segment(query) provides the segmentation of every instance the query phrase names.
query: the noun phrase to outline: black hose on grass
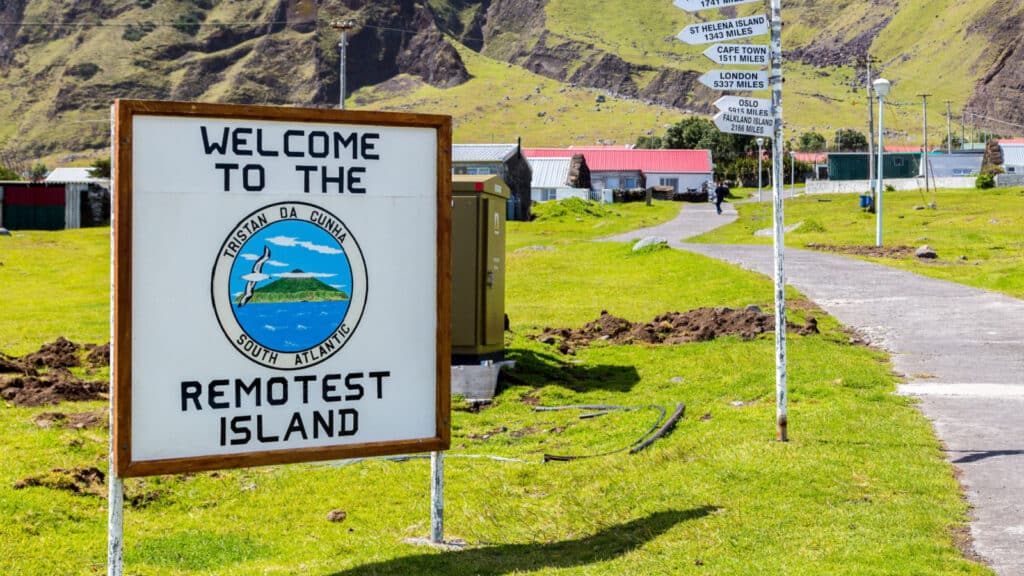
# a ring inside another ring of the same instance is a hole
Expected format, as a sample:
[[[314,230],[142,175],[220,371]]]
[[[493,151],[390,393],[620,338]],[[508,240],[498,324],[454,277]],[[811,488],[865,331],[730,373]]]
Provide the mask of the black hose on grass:
[[[658,405],[640,406],[592,405],[575,405],[548,407],[538,407],[533,410],[539,412],[570,410],[589,410],[598,411],[580,415],[581,419],[592,418],[607,414],[613,411],[632,411],[646,408],[659,410],[659,418],[642,436],[632,443],[617,449],[601,453],[585,455],[557,455],[544,453],[543,462],[556,461],[568,461],[606,456],[629,450],[629,454],[635,454],[651,445],[654,441],[668,433],[683,416],[685,412],[685,403],[679,402],[671,418],[663,425],[666,415],[666,411],[664,407]]]

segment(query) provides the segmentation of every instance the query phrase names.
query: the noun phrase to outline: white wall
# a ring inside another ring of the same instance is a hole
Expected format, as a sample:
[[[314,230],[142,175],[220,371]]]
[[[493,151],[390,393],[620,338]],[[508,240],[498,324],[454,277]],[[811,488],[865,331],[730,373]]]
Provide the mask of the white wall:
[[[999,174],[995,176],[996,184],[999,187],[1024,186],[1024,174]]]
[[[709,173],[646,173],[647,187],[658,186],[661,178],[679,178],[679,186],[676,192],[684,192],[689,188],[694,188],[700,190],[702,184],[709,181],[713,183],[714,179],[713,174]]]
[[[865,194],[870,192],[870,182],[866,180],[834,181],[829,180],[810,180],[806,182],[805,194],[861,193]],[[975,177],[948,177],[930,179],[929,185],[941,188],[970,189],[975,187]],[[890,186],[900,191],[925,190],[924,178],[895,178],[891,179],[885,178],[882,183],[886,186]]]

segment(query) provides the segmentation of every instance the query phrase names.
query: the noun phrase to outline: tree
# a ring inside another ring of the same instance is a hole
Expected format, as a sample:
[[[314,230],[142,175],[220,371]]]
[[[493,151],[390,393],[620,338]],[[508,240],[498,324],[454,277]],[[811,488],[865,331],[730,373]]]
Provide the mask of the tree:
[[[674,149],[707,149],[711,151],[716,168],[730,164],[743,154],[747,143],[753,139],[749,137],[730,134],[721,132],[710,120],[698,117],[686,117],[670,127],[667,132],[663,144],[665,148]]]
[[[838,129],[835,134],[835,142],[837,151],[862,151],[867,149],[867,139],[863,133],[853,129]]]
[[[662,137],[658,136],[639,136],[635,146],[638,149],[660,149],[664,147],[664,141]]]
[[[0,181],[6,181],[19,180],[21,179],[20,175],[16,172],[4,166],[0,166]]]
[[[826,139],[822,134],[812,131],[801,134],[798,139],[797,146],[797,151],[802,152],[820,152],[825,150],[826,146]]]
[[[94,178],[104,178],[109,179],[111,176],[111,163],[109,158],[102,158],[95,160],[91,163],[91,167],[89,171],[89,175]]]
[[[33,165],[30,171],[29,175],[32,182],[40,182],[44,180],[49,171],[46,165],[41,163],[36,163],[38,164]]]

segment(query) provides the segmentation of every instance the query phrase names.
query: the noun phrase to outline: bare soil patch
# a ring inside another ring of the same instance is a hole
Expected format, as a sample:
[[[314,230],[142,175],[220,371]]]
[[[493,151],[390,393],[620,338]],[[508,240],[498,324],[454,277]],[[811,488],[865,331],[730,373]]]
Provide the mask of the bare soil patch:
[[[82,380],[67,369],[82,365],[83,347],[62,337],[53,342],[43,345],[39,350],[19,358],[0,354],[0,398],[17,406],[39,406],[67,401],[86,401],[106,398],[110,385],[106,382]],[[94,367],[109,364],[109,345],[98,346],[92,345],[84,349],[89,351],[85,361]]]
[[[43,487],[71,492],[75,494],[105,497],[106,493],[105,474],[96,467],[64,469],[58,468],[46,473],[34,476],[30,476],[16,482],[12,488],[21,489],[32,487]]]
[[[545,328],[541,333],[533,338],[542,343],[557,345],[562,353],[572,353],[576,347],[587,345],[595,341],[605,341],[616,344],[677,344],[712,340],[719,337],[734,335],[749,340],[761,334],[774,331],[774,315],[764,313],[754,305],[740,310],[724,307],[695,309],[684,313],[671,312],[660,315],[649,322],[633,322],[602,311],[600,317],[578,329],[566,328]],[[810,317],[804,327],[788,322],[787,328],[803,335],[818,333],[816,318]]]
[[[805,247],[821,251],[859,256],[880,257],[899,259],[913,256],[915,252],[915,248],[908,246],[884,246],[880,247],[872,246],[838,246],[825,244],[809,243]]]

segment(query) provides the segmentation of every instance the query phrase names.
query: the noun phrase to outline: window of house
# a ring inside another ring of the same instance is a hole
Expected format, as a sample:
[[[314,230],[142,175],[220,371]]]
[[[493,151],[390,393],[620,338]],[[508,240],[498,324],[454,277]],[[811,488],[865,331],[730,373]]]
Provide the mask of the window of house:
[[[894,158],[894,166],[897,167],[903,167],[904,165],[904,158],[896,157],[898,158]]]
[[[542,189],[541,197],[542,201],[548,201],[557,199],[557,194],[555,189]]]
[[[679,178],[659,178],[659,186],[671,186],[676,193],[679,189]]]
[[[627,189],[634,189],[639,188],[639,179],[635,177],[626,177],[624,180],[624,187]]]

